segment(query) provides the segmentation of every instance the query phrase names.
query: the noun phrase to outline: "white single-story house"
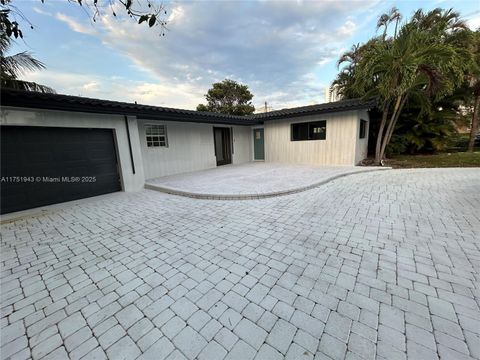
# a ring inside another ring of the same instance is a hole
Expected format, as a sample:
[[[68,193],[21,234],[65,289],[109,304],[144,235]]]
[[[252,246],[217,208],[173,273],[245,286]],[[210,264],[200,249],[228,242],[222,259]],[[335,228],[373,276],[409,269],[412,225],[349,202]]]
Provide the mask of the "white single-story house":
[[[1,89],[1,213],[5,213],[117,191],[135,191],[143,188],[146,179],[211,168],[227,164],[238,164],[253,161],[279,162],[304,164],[354,166],[367,156],[369,116],[368,110],[374,106],[372,101],[348,100],[281,110],[247,116],[236,116],[176,109],[55,94],[48,94]]]

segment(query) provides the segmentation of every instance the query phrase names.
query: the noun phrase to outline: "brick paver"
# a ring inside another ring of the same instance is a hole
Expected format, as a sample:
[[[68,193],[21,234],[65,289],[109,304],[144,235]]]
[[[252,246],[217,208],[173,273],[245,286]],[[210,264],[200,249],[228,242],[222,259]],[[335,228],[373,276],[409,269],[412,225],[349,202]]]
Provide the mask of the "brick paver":
[[[3,224],[1,234],[1,355],[3,359],[49,358],[176,359],[345,359],[474,359],[480,356],[480,315],[478,294],[480,254],[480,169],[422,169],[388,171],[354,175],[302,193],[261,200],[231,201],[196,200],[149,191],[115,194]]]

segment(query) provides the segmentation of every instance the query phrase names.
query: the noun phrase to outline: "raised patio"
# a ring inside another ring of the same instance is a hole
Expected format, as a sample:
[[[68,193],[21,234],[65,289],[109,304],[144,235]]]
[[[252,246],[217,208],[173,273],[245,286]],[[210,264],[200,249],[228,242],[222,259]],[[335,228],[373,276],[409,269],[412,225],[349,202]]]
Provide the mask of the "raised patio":
[[[323,184],[337,178],[357,173],[384,170],[389,168],[350,166],[324,167],[317,166],[256,162],[238,165],[228,165],[206,170],[150,179],[146,181],[145,188],[182,196],[206,199],[223,199],[227,200],[238,199],[256,199],[291,194],[307,190]]]

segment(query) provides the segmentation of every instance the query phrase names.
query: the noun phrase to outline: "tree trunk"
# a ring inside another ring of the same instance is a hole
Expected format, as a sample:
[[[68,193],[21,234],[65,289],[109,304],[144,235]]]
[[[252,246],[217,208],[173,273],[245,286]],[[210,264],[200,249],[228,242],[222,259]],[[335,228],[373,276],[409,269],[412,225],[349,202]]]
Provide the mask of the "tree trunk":
[[[378,166],[382,164],[381,163],[382,158],[380,157],[381,147],[384,129],[386,124],[386,120],[388,115],[388,103],[385,103],[382,110],[382,117],[379,130],[378,131],[376,143],[375,159],[374,164]]]
[[[393,128],[398,111],[402,102],[402,98],[401,96],[396,98],[394,109],[391,117],[384,135],[381,140],[381,143],[378,156],[379,156],[380,161],[383,160],[387,143],[388,136],[392,131],[391,129]]]
[[[466,151],[473,152],[474,148],[475,137],[478,130],[479,122],[480,95],[477,95],[475,99],[474,108],[472,119],[470,135],[468,146],[468,150]]]
[[[399,106],[394,114],[392,115],[392,119],[390,123],[384,138],[384,142],[382,146],[381,154],[383,159],[384,154],[393,134],[396,124],[407,99],[407,98],[406,94],[402,99]]]

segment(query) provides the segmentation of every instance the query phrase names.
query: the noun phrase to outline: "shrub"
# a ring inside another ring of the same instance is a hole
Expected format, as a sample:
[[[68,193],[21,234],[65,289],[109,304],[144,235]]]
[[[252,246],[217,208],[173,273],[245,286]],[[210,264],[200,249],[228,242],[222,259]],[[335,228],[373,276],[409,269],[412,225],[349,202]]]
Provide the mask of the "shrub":
[[[405,153],[407,151],[408,143],[408,142],[403,135],[397,135],[393,134],[391,140],[386,149],[386,153],[387,157],[389,157]]]

